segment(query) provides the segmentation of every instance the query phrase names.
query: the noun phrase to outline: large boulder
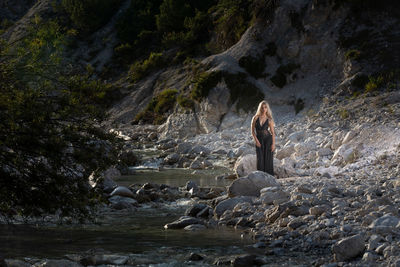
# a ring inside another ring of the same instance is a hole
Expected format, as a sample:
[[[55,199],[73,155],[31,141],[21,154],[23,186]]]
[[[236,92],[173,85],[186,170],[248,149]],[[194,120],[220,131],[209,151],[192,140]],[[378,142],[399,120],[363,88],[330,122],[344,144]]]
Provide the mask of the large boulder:
[[[119,186],[113,190],[110,194],[111,198],[112,196],[116,196],[129,197],[134,198],[135,195],[133,193],[130,189],[124,186]]]
[[[260,171],[254,171],[247,176],[238,179],[232,182],[228,189],[228,194],[230,197],[241,196],[256,196],[256,197],[260,196],[260,189],[267,187],[280,187],[280,185],[276,178],[270,174]]]
[[[282,203],[289,200],[290,196],[287,192],[283,191],[280,187],[267,187],[260,190],[261,195],[260,198],[260,199],[263,204],[269,205],[274,203],[275,200],[278,203]]]
[[[96,180],[94,173],[92,173],[89,177],[89,183],[92,187],[101,188],[104,192],[109,193],[115,188],[118,186],[116,182],[113,179],[117,178],[121,176],[121,172],[117,169],[113,167],[111,167],[105,171],[100,174],[100,178]]]
[[[245,202],[252,203],[252,197],[242,196],[240,197],[236,197],[228,199],[222,201],[217,204],[214,210],[214,212],[218,217],[222,215],[226,210],[231,210],[239,203],[243,203]]]
[[[169,223],[164,226],[165,229],[181,229],[187,227],[185,226],[196,224],[196,225],[200,224],[204,224],[204,221],[200,219],[195,218],[188,216],[182,216],[177,220],[173,222]]]
[[[358,256],[359,255],[363,252],[365,248],[364,237],[361,235],[353,235],[355,236],[348,237],[341,240],[332,246],[332,251],[334,255],[334,260],[339,262],[348,260]]]
[[[238,177],[243,177],[251,173],[252,172],[257,170],[256,161],[257,163],[256,155],[254,154],[245,154],[247,155],[240,156],[237,160],[235,164],[234,169],[235,172]]]
[[[165,123],[159,126],[158,130],[160,134],[159,137],[160,139],[173,137],[182,139],[194,136],[200,132],[196,118],[195,113],[174,113],[170,115]]]

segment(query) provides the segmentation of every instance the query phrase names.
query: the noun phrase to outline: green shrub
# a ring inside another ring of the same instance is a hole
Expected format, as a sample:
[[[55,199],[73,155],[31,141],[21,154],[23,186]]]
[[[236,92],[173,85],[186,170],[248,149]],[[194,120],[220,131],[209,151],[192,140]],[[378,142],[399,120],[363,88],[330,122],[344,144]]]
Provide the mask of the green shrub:
[[[239,65],[243,68],[251,75],[256,78],[266,77],[263,74],[264,71],[266,66],[265,61],[265,56],[260,56],[257,58],[249,55],[247,56],[241,57],[239,60]]]
[[[349,114],[348,110],[344,109],[339,109],[338,112],[341,119],[345,119],[349,118]]]
[[[11,44],[0,41],[0,186],[0,213],[2,217],[17,215],[24,219],[28,216],[37,216],[44,217],[50,214],[75,217],[83,220],[96,217],[92,207],[99,202],[102,193],[94,191],[88,183],[88,177],[92,175],[94,182],[98,182],[100,173],[117,163],[114,135],[107,132],[99,126],[105,120],[105,109],[103,105],[106,95],[103,81],[91,79],[89,74],[77,74],[77,68],[66,68],[63,59],[65,38],[63,28],[55,21],[44,22],[37,19],[28,25],[26,35]]]
[[[178,91],[175,89],[166,89],[154,97],[152,99],[148,104],[145,109],[138,114],[137,115],[132,123],[136,123],[140,121],[157,124],[162,124],[167,118],[167,112],[171,110],[174,106],[176,102]]]
[[[133,64],[130,69],[130,76],[133,82],[136,82],[144,77],[154,70],[159,69],[165,66],[167,62],[162,53],[151,53],[148,59],[147,59],[143,61],[138,61]]]
[[[117,22],[116,26],[118,38],[123,42],[129,43],[133,43],[143,31],[154,31],[158,28],[156,26],[155,15],[158,13],[160,4],[162,3],[162,0],[132,0],[129,7],[122,15]]]
[[[250,10],[250,6],[251,2],[247,0],[220,0],[217,5],[213,6],[208,12],[212,14],[214,21],[216,37],[212,43],[208,45],[209,49],[215,50],[211,52],[220,52],[225,50],[230,47],[238,41],[241,37],[250,24],[250,21],[252,17]]]
[[[194,15],[194,11],[188,3],[184,0],[164,0],[160,6],[160,14],[156,15],[156,19],[157,29],[161,32],[179,32],[184,30],[184,21],[186,17],[191,17]]]
[[[154,112],[158,114],[162,114],[170,110],[171,110],[174,105],[175,104],[178,91],[175,89],[167,89],[163,91],[157,96],[157,102],[154,107]]]
[[[360,58],[361,53],[360,51],[355,49],[350,49],[352,50],[348,50],[345,54],[346,61],[347,60],[356,60]]]
[[[204,72],[194,78],[193,83],[193,88],[191,92],[191,98],[196,100],[200,100],[203,98],[208,96],[210,90],[216,86],[221,79],[222,77],[222,73],[218,71],[213,71],[215,72]]]
[[[183,108],[191,110],[195,109],[194,108],[194,101],[191,99],[183,95],[179,95],[177,98],[177,101],[179,105]]]
[[[91,32],[96,30],[105,24],[117,10],[122,0],[62,0],[61,4],[64,9],[68,14],[73,23],[81,30],[85,32]]]
[[[365,86],[365,92],[367,93],[375,91],[379,88],[383,86],[384,84],[384,77],[382,76],[373,77],[371,76]]]

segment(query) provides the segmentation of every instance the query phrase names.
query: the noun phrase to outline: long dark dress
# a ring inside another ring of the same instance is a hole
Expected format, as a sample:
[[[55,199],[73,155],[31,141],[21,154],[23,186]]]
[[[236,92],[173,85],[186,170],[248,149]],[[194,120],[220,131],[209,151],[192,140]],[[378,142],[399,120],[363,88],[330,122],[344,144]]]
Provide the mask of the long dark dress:
[[[268,129],[269,123],[268,118],[263,125],[261,125],[258,117],[255,126],[256,132],[256,136],[260,143],[261,147],[256,146],[257,164],[257,170],[263,171],[268,173],[274,176],[273,165],[273,153],[271,149],[272,141],[272,136]]]

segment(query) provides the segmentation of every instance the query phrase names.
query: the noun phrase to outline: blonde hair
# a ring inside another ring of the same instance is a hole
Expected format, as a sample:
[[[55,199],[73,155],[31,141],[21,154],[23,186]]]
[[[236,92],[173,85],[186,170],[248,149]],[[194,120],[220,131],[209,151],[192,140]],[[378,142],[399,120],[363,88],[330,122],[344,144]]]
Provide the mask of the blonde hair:
[[[264,100],[260,102],[257,109],[256,116],[260,116],[261,114],[261,109],[264,104],[266,105],[266,114],[267,118],[273,121],[273,117],[272,112],[268,103],[266,100]]]

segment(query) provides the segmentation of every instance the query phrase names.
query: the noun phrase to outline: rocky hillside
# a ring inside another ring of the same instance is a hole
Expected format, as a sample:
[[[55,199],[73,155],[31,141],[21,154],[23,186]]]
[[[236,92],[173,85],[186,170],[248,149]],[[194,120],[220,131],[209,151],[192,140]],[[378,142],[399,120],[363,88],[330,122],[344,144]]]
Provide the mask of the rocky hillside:
[[[117,88],[114,93],[117,100],[110,110],[110,125],[128,126],[132,123],[146,123],[161,124],[160,131],[161,136],[187,137],[202,133],[215,132],[248,124],[250,116],[247,112],[253,111],[257,102],[265,97],[271,105],[278,124],[319,109],[323,97],[335,98],[356,97],[362,94],[377,94],[386,90],[397,90],[400,40],[398,29],[399,16],[396,2],[387,0],[378,4],[373,1],[308,0],[298,1],[239,1],[234,12],[229,7],[229,1],[210,1],[201,8],[211,21],[211,26],[196,32],[194,26],[188,31],[171,27],[158,47],[154,36],[149,38],[147,50],[137,45],[139,36],[133,42],[124,33],[133,34],[137,24],[133,21],[131,11],[140,1],[114,1],[112,5],[113,12],[105,13],[104,18],[96,24],[90,25],[82,18],[78,20],[67,8],[74,1],[59,1],[58,5],[48,0],[40,0],[33,5],[32,1],[0,2],[0,13],[8,22],[9,27],[3,26],[4,36],[11,40],[17,39],[35,16],[50,19],[58,18],[65,27],[79,30],[71,45],[67,48],[66,56],[74,64],[92,68],[96,77],[111,83]],[[194,46],[193,38],[174,36],[178,29],[182,34],[206,32],[207,38],[197,39],[201,44],[188,53],[187,46]],[[157,15],[161,1],[154,1],[152,9]],[[206,23],[195,15],[191,23]],[[75,15],[99,17],[88,12]],[[161,26],[157,24],[158,31],[168,31]]]

